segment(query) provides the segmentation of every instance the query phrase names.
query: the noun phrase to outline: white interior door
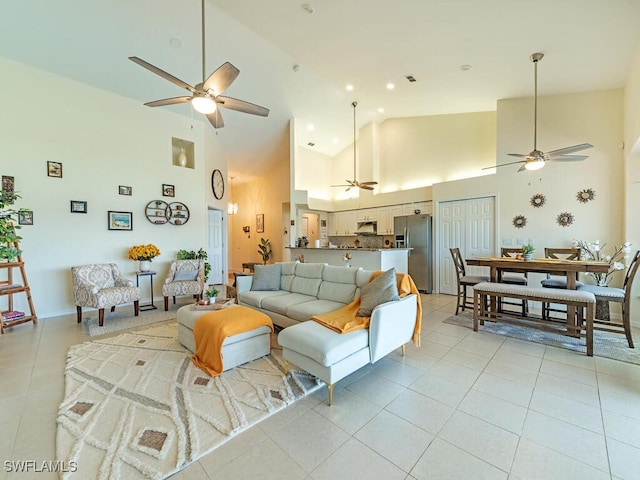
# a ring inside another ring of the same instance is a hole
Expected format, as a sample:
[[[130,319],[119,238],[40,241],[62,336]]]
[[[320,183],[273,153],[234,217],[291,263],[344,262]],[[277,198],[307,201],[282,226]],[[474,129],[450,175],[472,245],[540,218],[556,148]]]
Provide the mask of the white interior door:
[[[495,197],[482,197],[480,198],[443,202],[439,203],[437,226],[438,236],[438,291],[442,293],[456,295],[456,274],[449,248],[459,248],[463,257],[474,256],[490,256],[494,254],[495,238]],[[467,267],[467,273],[471,275],[479,275],[483,273],[481,267]]]
[[[208,279],[208,284],[227,284],[224,280],[225,266],[223,260],[224,259],[223,252],[224,247],[223,240],[223,220],[222,211],[218,210],[208,210],[208,217],[208,261],[212,267]]]

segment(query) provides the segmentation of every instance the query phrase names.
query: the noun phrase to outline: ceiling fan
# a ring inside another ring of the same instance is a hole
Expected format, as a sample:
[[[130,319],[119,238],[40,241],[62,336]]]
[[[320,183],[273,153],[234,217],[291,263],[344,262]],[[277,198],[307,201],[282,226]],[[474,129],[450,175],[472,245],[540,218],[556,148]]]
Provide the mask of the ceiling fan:
[[[218,106],[242,112],[265,117],[269,115],[269,109],[252,103],[226,96],[220,95],[227,89],[240,73],[238,69],[230,63],[226,62],[213,72],[209,77],[205,79],[205,0],[202,0],[202,71],[203,81],[193,87],[185,82],[136,56],[129,57],[130,60],[176,85],[189,91],[193,95],[169,98],[150,102],[143,104],[150,107],[171,105],[191,102],[194,109],[205,115],[215,129],[224,127],[224,122],[220,113]]]
[[[586,143],[567,147],[547,152],[543,152],[537,149],[537,70],[538,62],[544,57],[544,53],[534,53],[529,57],[534,64],[534,148],[529,154],[522,154],[510,153],[509,156],[520,157],[525,159],[523,160],[483,168],[483,170],[515,164],[524,163],[517,172],[525,170],[538,170],[544,167],[546,161],[580,161],[589,157],[582,155],[569,155],[588,148],[592,148],[593,145]]]
[[[353,180],[345,180],[347,183],[343,185],[333,185],[330,187],[347,187],[345,191],[349,191],[350,189],[354,187],[367,190],[374,190],[373,185],[377,185],[379,183],[375,181],[360,182],[356,180],[356,113],[357,101],[352,102],[354,115],[354,119],[353,123],[354,139],[353,145],[354,149],[353,154]]]

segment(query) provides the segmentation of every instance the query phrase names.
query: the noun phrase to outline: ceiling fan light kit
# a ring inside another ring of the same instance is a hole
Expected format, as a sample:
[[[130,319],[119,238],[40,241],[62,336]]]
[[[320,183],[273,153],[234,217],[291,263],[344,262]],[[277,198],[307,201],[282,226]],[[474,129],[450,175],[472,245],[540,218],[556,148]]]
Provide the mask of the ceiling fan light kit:
[[[205,115],[215,129],[224,127],[224,122],[217,106],[241,112],[259,116],[268,117],[269,109],[249,102],[221,95],[232,83],[240,73],[238,69],[230,63],[226,62],[213,72],[209,77],[205,79],[205,51],[205,0],[201,0],[202,46],[202,68],[203,82],[193,87],[185,82],[153,65],[135,56],[129,57],[130,60],[157,75],[190,92],[193,96],[174,97],[145,103],[146,106],[152,107],[172,105],[190,102],[195,110]]]
[[[563,148],[547,152],[546,153],[537,149],[537,72],[538,62],[544,57],[543,53],[538,52],[531,54],[530,59],[534,64],[534,130],[533,134],[534,146],[532,151],[527,154],[521,154],[511,153],[507,155],[511,156],[523,158],[523,160],[483,168],[483,170],[523,163],[518,172],[526,170],[531,171],[539,170],[544,167],[545,163],[549,161],[580,161],[589,157],[582,155],[569,155],[588,148],[592,148],[593,145],[586,143]]]

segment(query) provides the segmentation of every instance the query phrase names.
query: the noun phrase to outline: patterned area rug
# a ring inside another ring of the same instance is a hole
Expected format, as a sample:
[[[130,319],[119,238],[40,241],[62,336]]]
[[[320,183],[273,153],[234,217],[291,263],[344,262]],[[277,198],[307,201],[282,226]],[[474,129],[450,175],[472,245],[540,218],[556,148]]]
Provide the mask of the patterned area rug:
[[[285,376],[281,351],[275,349],[267,356],[225,372],[219,377],[211,378],[191,363],[190,354],[177,340],[177,323],[168,323],[140,331],[124,333],[115,337],[83,343],[70,347],[65,372],[65,397],[59,408],[57,420],[57,458],[77,467],[77,471],[64,473],[61,478],[95,479],[161,479],[173,474],[243,431],[320,387],[322,382],[306,372],[295,371]]]
[[[486,322],[484,326],[479,326],[479,330],[495,334],[502,335],[542,344],[573,350],[585,354],[586,350],[585,340],[554,333],[504,323]],[[640,351],[637,345],[634,349],[629,348],[626,338],[623,334],[613,334],[608,332],[594,331],[594,355],[635,364],[640,364]],[[473,329],[473,314],[462,313],[457,316],[453,315],[443,321],[445,323],[457,325]]]
[[[133,316],[133,307],[129,305],[117,308],[115,312],[105,312],[104,326],[99,326],[97,311],[89,311],[92,313],[83,317],[83,337],[88,338],[112,333],[137,327],[148,325],[167,320],[176,318],[176,311],[182,304],[172,305],[169,311],[165,312],[162,306],[155,310],[141,311],[138,316]]]

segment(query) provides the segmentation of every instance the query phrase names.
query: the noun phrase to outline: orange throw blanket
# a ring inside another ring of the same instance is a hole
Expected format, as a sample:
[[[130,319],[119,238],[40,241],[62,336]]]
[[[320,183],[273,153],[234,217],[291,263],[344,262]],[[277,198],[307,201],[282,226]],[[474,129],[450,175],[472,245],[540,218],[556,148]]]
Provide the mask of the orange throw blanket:
[[[310,317],[311,319],[339,333],[348,333],[356,330],[368,328],[370,321],[370,317],[358,317],[357,313],[360,307],[360,298],[358,298],[351,303],[337,310],[324,314]],[[420,346],[420,342],[422,311],[420,294],[411,277],[407,274],[396,274],[398,293],[401,298],[411,294],[416,294],[417,304],[416,322],[412,340],[416,346]],[[378,271],[373,273],[369,281],[373,280],[384,272]]]
[[[213,377],[221,374],[223,370],[222,345],[226,338],[264,326],[268,326],[273,333],[273,325],[271,320],[267,315],[247,307],[239,306],[234,306],[206,313],[199,317],[194,326],[194,335],[196,346],[196,351],[192,358],[193,364]]]

